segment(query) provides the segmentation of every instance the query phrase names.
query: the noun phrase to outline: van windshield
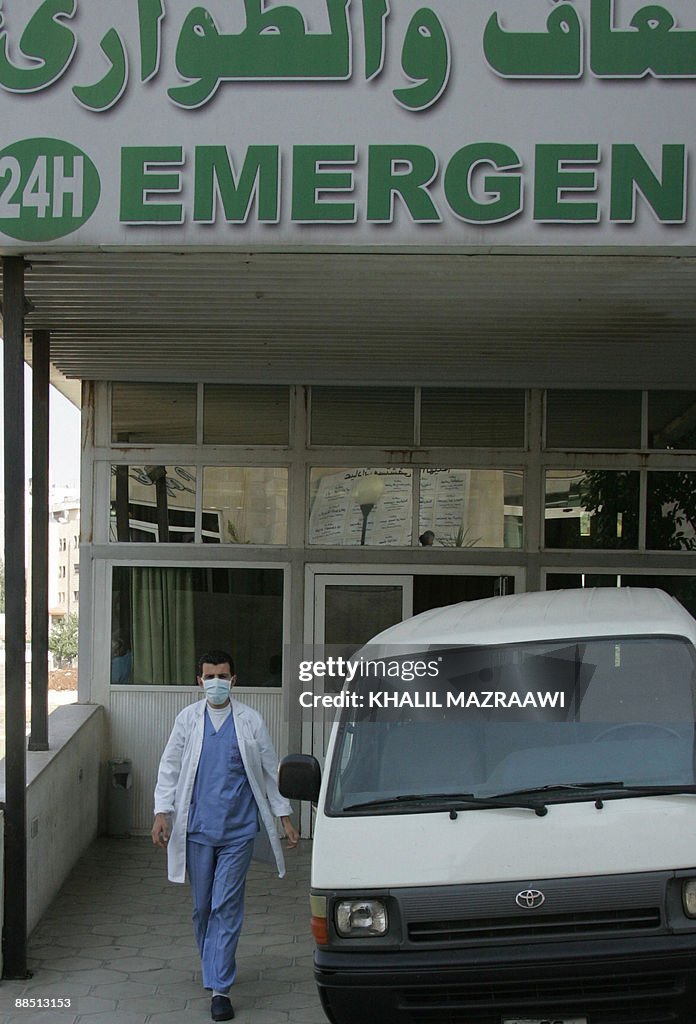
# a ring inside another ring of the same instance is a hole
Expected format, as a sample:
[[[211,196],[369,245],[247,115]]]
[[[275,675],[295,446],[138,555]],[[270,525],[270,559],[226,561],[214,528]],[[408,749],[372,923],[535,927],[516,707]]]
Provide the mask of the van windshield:
[[[515,793],[543,793],[545,804],[614,794],[623,789],[627,797],[644,787],[693,787],[696,782],[694,730],[696,665],[693,645],[680,637],[629,636],[536,642],[492,647],[430,648],[418,654],[363,657],[349,687],[353,703],[342,712],[330,776],[326,808],[327,814],[404,813],[434,809],[462,800],[461,807],[495,806],[495,799]]]

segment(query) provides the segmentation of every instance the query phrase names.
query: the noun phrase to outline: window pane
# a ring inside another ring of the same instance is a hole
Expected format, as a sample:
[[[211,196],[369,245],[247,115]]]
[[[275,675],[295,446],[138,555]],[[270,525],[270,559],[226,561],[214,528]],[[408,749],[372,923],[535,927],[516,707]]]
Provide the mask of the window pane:
[[[314,468],[310,475],[310,498],[309,543],[316,545],[410,546],[412,529],[412,470],[404,468],[356,468],[352,469]]]
[[[206,467],[203,472],[203,543],[267,544],[282,545],[287,544],[287,512],[288,470],[283,468],[261,467]]]
[[[641,391],[591,391],[549,390],[546,394],[546,444],[548,448],[617,449],[639,448],[641,444]]]
[[[126,683],[164,685],[196,685],[197,660],[206,650],[221,649],[229,651],[233,657],[239,686],[279,686],[281,681],[278,666],[283,651],[283,571],[276,569],[246,568],[175,568],[118,566],[114,568],[112,588],[112,683]]]
[[[420,471],[419,537],[422,546],[516,548],[522,547],[523,503],[523,473],[498,470],[435,469]]]
[[[168,466],[111,466],[110,540],[124,542],[181,542],[192,543],[195,538],[196,467]]]
[[[696,616],[696,576],[639,574],[627,573],[619,574],[609,574],[549,573],[547,576],[546,589],[550,590],[586,587],[655,587],[663,590],[677,599],[691,615]]]
[[[432,388],[423,388],[421,402],[421,443],[425,446],[447,446],[523,448],[525,439],[525,394],[523,390]]]
[[[325,589],[324,626],[324,644],[334,649],[337,656],[349,657],[361,646],[369,641],[379,632],[401,621],[403,617],[403,588],[399,585],[382,585],[374,584],[355,584],[327,585]]]
[[[615,588],[621,585],[621,581],[624,577],[620,575],[607,573],[547,573],[545,590],[550,591],[565,589],[602,588]],[[630,586],[636,585],[633,581],[633,576],[625,577],[625,585]]]
[[[515,577],[502,575],[456,574],[440,574],[424,573],[413,575],[413,615],[418,614],[422,612],[452,604],[515,593]]]
[[[546,473],[545,547],[562,548],[637,548],[638,538],[639,472],[557,470]]]
[[[671,550],[692,551],[696,550],[696,472],[653,472],[648,474],[647,505],[647,529],[646,542],[648,548],[659,550]]]
[[[313,387],[311,393],[311,438],[313,444],[350,445],[397,445],[412,446],[414,442],[414,391],[407,388],[354,388]]]
[[[649,447],[657,449],[696,449],[696,391],[675,392],[650,392],[648,400],[648,423]]]
[[[184,383],[156,383],[114,382],[112,386],[112,443],[196,443],[196,385]]]
[[[287,387],[224,385],[207,384],[204,388],[204,417],[203,442],[210,444],[270,444],[287,445],[289,441],[289,391]]]

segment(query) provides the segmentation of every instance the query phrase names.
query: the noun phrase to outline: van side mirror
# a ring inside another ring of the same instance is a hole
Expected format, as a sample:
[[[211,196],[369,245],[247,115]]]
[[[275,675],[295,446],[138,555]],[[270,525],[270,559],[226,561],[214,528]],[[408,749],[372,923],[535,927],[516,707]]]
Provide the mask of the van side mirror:
[[[321,768],[316,758],[310,755],[300,754],[293,754],[285,756],[280,763],[278,775],[278,782],[280,793],[288,799],[304,800],[317,803],[321,784]]]

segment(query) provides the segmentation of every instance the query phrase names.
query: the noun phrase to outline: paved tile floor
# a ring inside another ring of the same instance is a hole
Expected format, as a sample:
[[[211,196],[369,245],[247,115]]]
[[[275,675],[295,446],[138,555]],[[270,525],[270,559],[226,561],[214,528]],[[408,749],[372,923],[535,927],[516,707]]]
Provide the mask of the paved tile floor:
[[[164,852],[154,848],[149,838],[100,838],[93,844],[71,874],[29,941],[31,980],[0,982],[0,1024],[199,1024],[209,1020],[210,995],[201,986],[200,964],[193,938],[189,887],[167,883]],[[231,995],[238,1024],[325,1024],[312,977],[312,949],[308,902],[310,843],[302,840],[297,851],[286,851],[287,875],[282,881],[270,868],[253,865],[248,879],[245,923],[238,951],[238,978]],[[20,1008],[14,1002],[19,999],[70,1000],[70,1008]]]

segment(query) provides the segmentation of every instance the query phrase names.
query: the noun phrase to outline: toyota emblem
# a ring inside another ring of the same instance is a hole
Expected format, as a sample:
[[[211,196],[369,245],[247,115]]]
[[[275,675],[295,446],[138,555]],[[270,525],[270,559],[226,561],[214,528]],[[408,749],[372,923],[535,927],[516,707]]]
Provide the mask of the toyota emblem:
[[[527,889],[518,893],[515,898],[516,904],[521,908],[531,910],[538,909],[545,901],[545,895],[540,890],[534,889]]]

